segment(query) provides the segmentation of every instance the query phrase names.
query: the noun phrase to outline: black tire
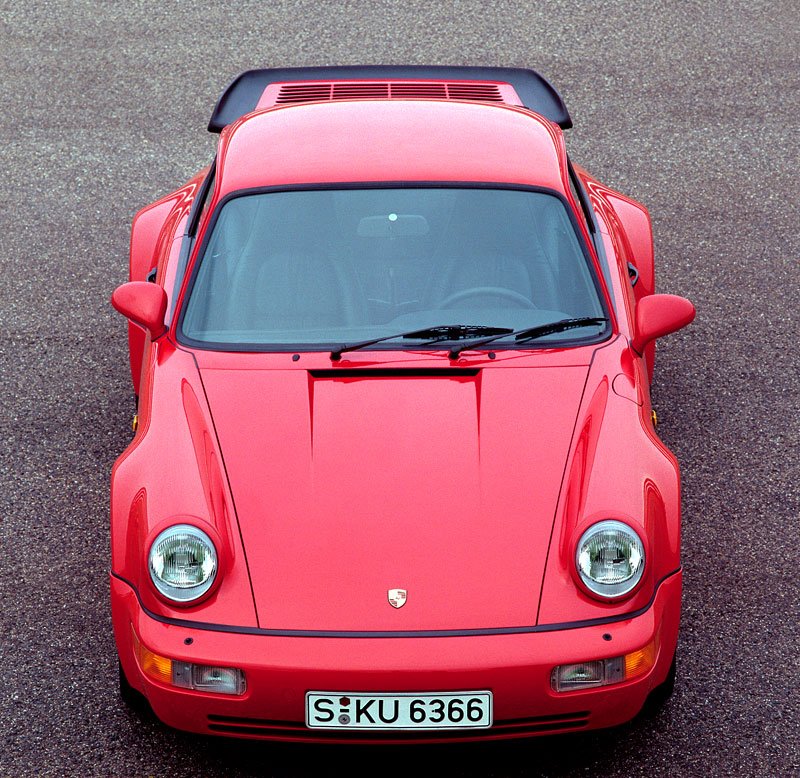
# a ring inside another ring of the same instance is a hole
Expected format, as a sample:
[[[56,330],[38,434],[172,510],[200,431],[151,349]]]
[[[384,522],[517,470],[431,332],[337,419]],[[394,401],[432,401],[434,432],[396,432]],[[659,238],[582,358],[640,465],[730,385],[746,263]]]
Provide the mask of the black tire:
[[[153,715],[152,710],[146,697],[140,692],[131,686],[124,672],[121,662],[118,662],[119,682],[119,692],[121,698],[128,708],[141,715]]]
[[[664,682],[653,690],[648,697],[643,707],[642,714],[646,717],[650,717],[656,715],[664,706],[673,694],[675,687],[677,675],[677,652],[673,659],[667,676]]]

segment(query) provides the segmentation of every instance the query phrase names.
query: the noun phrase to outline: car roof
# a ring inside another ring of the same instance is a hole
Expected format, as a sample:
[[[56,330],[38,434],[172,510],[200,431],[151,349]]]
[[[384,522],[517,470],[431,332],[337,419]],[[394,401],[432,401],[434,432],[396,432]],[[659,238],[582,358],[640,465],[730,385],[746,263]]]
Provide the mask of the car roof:
[[[499,104],[427,100],[357,100],[309,103],[265,109],[245,115],[222,131],[218,156],[218,193],[221,198],[238,190],[264,187],[353,182],[473,182],[512,184],[544,187],[563,192],[566,159],[562,132],[554,123],[524,108]]]

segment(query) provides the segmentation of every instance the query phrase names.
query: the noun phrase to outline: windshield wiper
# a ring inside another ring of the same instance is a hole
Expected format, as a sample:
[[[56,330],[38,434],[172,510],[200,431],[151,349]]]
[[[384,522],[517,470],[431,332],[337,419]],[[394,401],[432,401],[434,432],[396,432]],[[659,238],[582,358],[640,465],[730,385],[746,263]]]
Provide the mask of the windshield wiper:
[[[603,317],[581,317],[561,320],[520,330],[502,333],[457,345],[450,350],[448,356],[452,360],[457,359],[461,352],[467,350],[473,350],[513,334],[517,343],[576,328],[607,323],[607,319]]]
[[[330,357],[331,361],[340,361],[342,353],[358,350],[382,342],[400,338],[426,341],[423,345],[431,345],[439,342],[457,340],[464,338],[473,338],[480,335],[484,335],[492,337],[502,337],[514,333],[513,329],[508,328],[478,325],[441,325],[367,340],[351,344],[344,344],[331,351]]]

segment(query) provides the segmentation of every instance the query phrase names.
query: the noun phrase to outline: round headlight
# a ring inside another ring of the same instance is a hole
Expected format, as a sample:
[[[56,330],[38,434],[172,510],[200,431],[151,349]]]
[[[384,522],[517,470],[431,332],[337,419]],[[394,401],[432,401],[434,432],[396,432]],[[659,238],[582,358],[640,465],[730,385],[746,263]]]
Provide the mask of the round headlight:
[[[217,571],[217,554],[212,541],[202,530],[190,525],[175,525],[161,532],[152,543],[149,554],[149,569],[151,578],[158,591],[166,597],[177,602],[187,602],[197,599],[208,591],[213,584]]]
[[[645,560],[644,546],[636,532],[624,523],[612,520],[599,522],[588,529],[581,537],[576,550],[576,563],[579,576],[587,588],[594,593],[603,597],[612,598],[622,597],[632,591],[641,579],[644,570]]]

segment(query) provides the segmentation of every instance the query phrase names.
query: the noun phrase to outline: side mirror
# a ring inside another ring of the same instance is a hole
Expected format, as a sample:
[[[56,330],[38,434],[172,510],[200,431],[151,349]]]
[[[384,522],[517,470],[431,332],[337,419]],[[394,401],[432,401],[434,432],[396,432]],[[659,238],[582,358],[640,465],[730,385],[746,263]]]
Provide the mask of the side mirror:
[[[675,332],[692,322],[696,313],[694,305],[688,300],[679,296],[662,294],[653,294],[639,299],[636,310],[636,332],[631,344],[636,353],[642,354],[647,344],[659,337]]]
[[[122,285],[113,292],[111,299],[112,306],[120,313],[134,323],[142,327],[150,333],[152,340],[158,337],[166,331],[165,318],[167,307],[167,298],[166,293],[162,287],[156,284],[142,281],[134,281]]]

